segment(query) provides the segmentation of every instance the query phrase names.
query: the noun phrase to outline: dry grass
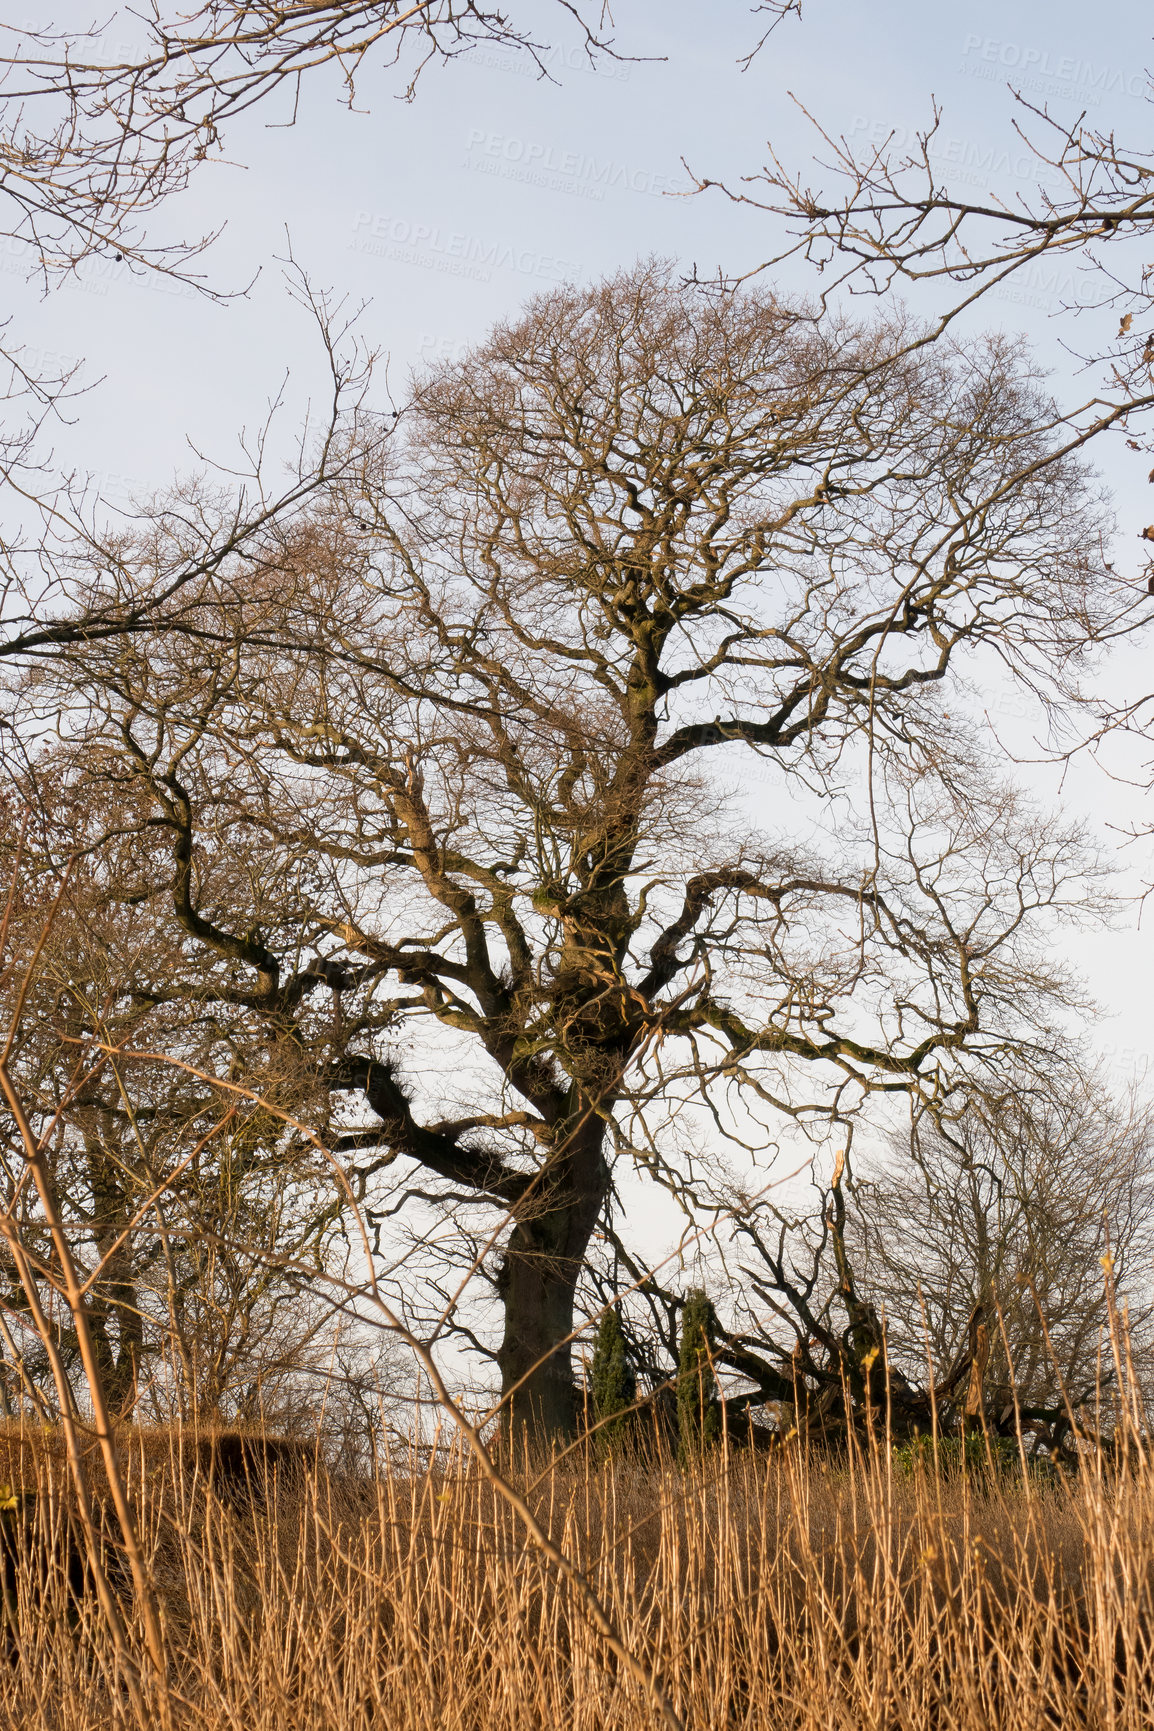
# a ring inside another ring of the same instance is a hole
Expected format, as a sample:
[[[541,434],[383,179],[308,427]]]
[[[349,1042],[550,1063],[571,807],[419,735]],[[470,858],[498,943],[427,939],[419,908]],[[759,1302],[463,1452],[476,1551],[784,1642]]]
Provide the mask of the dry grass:
[[[1154,1472],[1144,1463],[1112,1480],[1092,1465],[1076,1480],[1053,1484],[897,1475],[884,1451],[840,1467],[814,1456],[719,1454],[694,1476],[667,1465],[570,1463],[541,1477],[529,1499],[549,1531],[588,1572],[625,1641],[658,1675],[687,1728],[760,1727],[1005,1731],[1048,1726],[1147,1728],[1154,1720],[1151,1597],[1154,1568]],[[369,1480],[339,1479],[290,1459],[269,1484],[205,1478],[206,1453],[171,1436],[138,1440],[132,1474],[166,1621],[174,1726],[227,1731],[507,1731],[574,1726],[579,1731],[636,1731],[660,1723],[655,1706],[618,1667],[494,1491],[460,1463],[399,1464]],[[36,1488],[34,1557],[22,1556],[0,1671],[0,1726],[58,1731],[140,1724],[92,1595],[67,1589],[62,1570],[68,1502],[63,1472],[47,1442],[0,1435],[0,1469]],[[149,1726],[161,1722],[156,1701],[143,1714]]]

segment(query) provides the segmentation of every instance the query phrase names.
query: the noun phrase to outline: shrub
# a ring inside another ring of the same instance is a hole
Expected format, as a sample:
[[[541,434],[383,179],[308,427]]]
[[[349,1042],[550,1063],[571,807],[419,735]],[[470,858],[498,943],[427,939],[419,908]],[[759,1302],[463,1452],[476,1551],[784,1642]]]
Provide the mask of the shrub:
[[[601,1453],[609,1453],[619,1447],[625,1437],[630,1413],[636,1399],[636,1380],[628,1360],[625,1338],[616,1309],[610,1308],[604,1313],[598,1328],[591,1370],[591,1393],[597,1445]]]
[[[713,1361],[713,1347],[717,1330],[716,1315],[712,1304],[702,1289],[692,1289],[687,1296],[683,1312],[677,1397],[680,1458],[687,1465],[716,1442],[721,1433],[721,1419]]]

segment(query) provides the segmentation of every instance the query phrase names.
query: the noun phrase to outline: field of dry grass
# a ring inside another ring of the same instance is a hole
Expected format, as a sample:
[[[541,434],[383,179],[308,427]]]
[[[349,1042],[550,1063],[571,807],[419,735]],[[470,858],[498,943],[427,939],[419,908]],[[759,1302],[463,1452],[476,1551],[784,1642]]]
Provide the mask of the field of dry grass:
[[[339,1478],[289,1457],[267,1485],[249,1460],[206,1479],[210,1458],[171,1435],[136,1441],[131,1477],[166,1627],[167,1701],[133,1658],[140,1640],[123,1571],[109,1564],[124,1603],[130,1644],[118,1654],[76,1554],[68,1584],[68,1496],[62,1465],[39,1438],[0,1435],[0,1464],[13,1493],[38,1492],[5,1512],[9,1571],[0,1677],[0,1724],[31,1731],[169,1723],[202,1731],[553,1731],[637,1731],[677,1720],[687,1728],[1020,1731],[1046,1726],[1143,1728],[1154,1722],[1151,1592],[1154,1575],[1154,1472],[1144,1463],[1110,1476],[1095,1465],[1062,1482],[897,1471],[886,1450],[849,1463],[784,1451],[777,1458],[720,1450],[695,1474],[664,1464],[570,1461],[540,1476],[514,1475],[543,1526],[585,1572],[623,1641],[655,1679],[651,1690],[630,1678],[509,1506],[465,1463],[444,1457],[433,1468],[403,1461],[364,1479]]]

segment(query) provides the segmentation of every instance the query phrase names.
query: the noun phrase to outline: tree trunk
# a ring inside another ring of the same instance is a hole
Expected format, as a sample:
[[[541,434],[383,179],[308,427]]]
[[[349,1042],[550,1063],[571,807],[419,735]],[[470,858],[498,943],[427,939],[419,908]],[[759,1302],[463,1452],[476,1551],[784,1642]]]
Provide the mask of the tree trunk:
[[[505,1313],[504,1337],[497,1356],[502,1376],[503,1434],[515,1447],[527,1439],[537,1445],[570,1439],[575,1432],[577,1407],[570,1337],[573,1329],[575,1290],[590,1238],[608,1191],[608,1170],[602,1155],[603,1127],[596,1119],[586,1134],[560,1162],[556,1175],[547,1170],[529,1202],[530,1211],[517,1220],[507,1246],[498,1282]]]
[[[127,1169],[119,1143],[117,1115],[108,1110],[95,1112],[93,1122],[85,1127],[85,1144],[93,1202],[93,1236],[98,1255],[106,1259],[104,1271],[89,1300],[89,1325],[107,1399],[114,1416],[126,1419],[135,1407],[138,1365],[143,1338],[143,1314],[136,1289],[132,1237],[119,1242],[120,1234],[132,1218],[132,1201],[121,1173]],[[119,1337],[119,1351],[109,1337],[109,1326],[114,1323]]]

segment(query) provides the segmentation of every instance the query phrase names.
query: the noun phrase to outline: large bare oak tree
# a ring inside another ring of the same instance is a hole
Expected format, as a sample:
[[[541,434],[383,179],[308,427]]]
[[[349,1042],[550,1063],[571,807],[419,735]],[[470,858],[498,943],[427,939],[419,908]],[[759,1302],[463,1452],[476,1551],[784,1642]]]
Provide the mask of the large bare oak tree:
[[[755,1115],[845,1119],[877,1088],[946,1098],[968,1063],[996,1065],[1040,1032],[1065,982],[1029,945],[1040,918],[1084,894],[1077,846],[987,787],[977,745],[942,704],[965,655],[988,650],[1055,695],[1069,689],[1090,643],[1123,623],[1132,596],[1116,589],[1101,555],[1102,509],[1076,465],[1053,456],[1053,414],[1020,355],[999,340],[918,350],[900,319],[854,325],[754,292],[718,301],[681,286],[671,268],[649,264],[595,286],[545,296],[461,361],[420,380],[395,435],[354,441],[323,504],[290,532],[223,559],[198,590],[202,636],[109,639],[43,668],[20,702],[70,716],[77,775],[119,782],[147,805],[153,861],[143,893],[180,934],[180,967],[125,989],[219,1019],[219,1061],[300,1091],[378,1220],[412,1198],[489,1211],[499,1243],[502,1389],[514,1418],[563,1435],[575,1421],[570,1339],[578,1277],[622,1155],[675,1187],[684,1177],[684,1131],[694,1114],[742,1147],[767,1138]],[[116,582],[131,565],[142,596],[177,540],[186,552],[228,505],[203,494],[158,505],[150,538],[119,549]],[[771,826],[757,823],[725,774],[772,788]]]

